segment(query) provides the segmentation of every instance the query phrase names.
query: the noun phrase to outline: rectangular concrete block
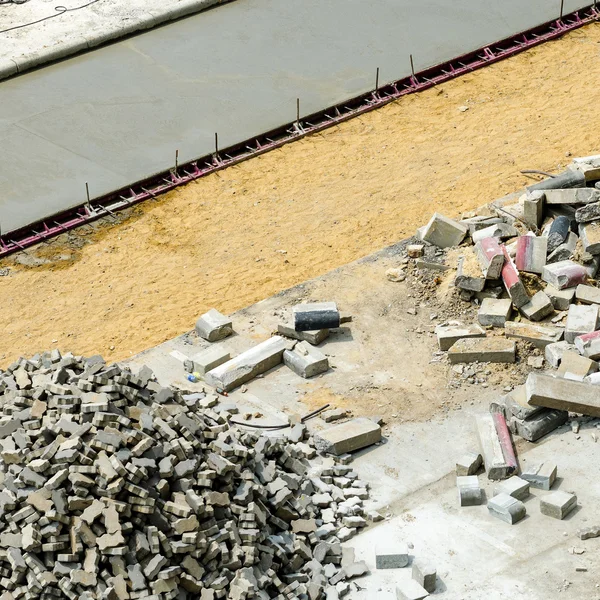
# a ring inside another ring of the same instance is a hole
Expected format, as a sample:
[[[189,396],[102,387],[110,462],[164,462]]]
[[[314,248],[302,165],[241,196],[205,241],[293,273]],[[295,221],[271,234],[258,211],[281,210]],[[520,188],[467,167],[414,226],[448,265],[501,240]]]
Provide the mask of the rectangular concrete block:
[[[567,288],[574,287],[586,281],[588,276],[585,268],[581,265],[571,260],[566,260],[548,264],[544,267],[542,273],[542,279],[555,288],[560,290]]]
[[[514,363],[516,358],[516,347],[514,342],[500,337],[492,338],[474,338],[462,339],[458,341],[452,346],[448,352],[448,356],[450,363],[490,362],[495,363]]]
[[[422,600],[430,595],[427,590],[413,579],[409,579],[401,582],[396,586],[396,596],[397,600]]]
[[[522,197],[523,203],[523,219],[527,225],[536,229],[540,227],[543,221],[545,198],[545,193],[539,189],[538,191],[528,192]]]
[[[590,223],[581,224],[579,228],[579,233],[584,251],[588,252],[595,255],[600,253],[600,221],[595,221]]]
[[[547,285],[544,291],[551,301],[556,310],[565,311],[569,309],[570,304],[574,302],[575,296],[576,288],[566,288],[559,290],[553,286]]]
[[[518,500],[523,500],[530,495],[529,488],[531,487],[529,482],[517,476],[514,476],[495,485],[494,492],[497,495],[502,494],[506,494]]]
[[[462,248],[462,253],[458,260],[456,276],[454,282],[455,287],[468,291],[479,292],[485,287],[486,279],[482,271],[474,251],[471,247]]]
[[[594,332],[597,328],[600,314],[599,312],[600,308],[598,305],[571,305],[568,312],[565,329],[565,340],[569,343],[574,343],[576,337],[585,334]]]
[[[540,499],[540,510],[542,514],[561,520],[565,518],[570,512],[576,508],[577,504],[577,498],[575,494],[573,494],[561,491],[554,491]]]
[[[475,474],[471,476],[457,476],[456,480],[457,486],[459,506],[473,506],[480,505],[483,500],[482,490],[479,484],[478,478]]]
[[[293,306],[292,311],[294,327],[297,331],[312,331],[318,329],[328,329],[340,327],[340,314],[335,302],[320,302],[318,303],[304,303]]]
[[[557,375],[564,378],[581,381],[587,376],[598,371],[598,364],[597,362],[579,354],[579,353],[571,350],[563,353],[561,362],[557,372]]]
[[[500,278],[505,259],[502,249],[496,238],[490,237],[477,242],[475,246],[475,253],[484,277],[488,280],[495,280]]]
[[[600,395],[597,387],[587,383],[552,377],[546,374],[533,372],[528,375],[526,382],[527,399],[529,404],[533,406],[541,406],[554,409],[573,412],[595,417],[600,417]]]
[[[278,334],[290,338],[300,341],[305,341],[313,345],[319,345],[329,337],[330,331],[329,329],[321,329],[309,331],[296,331],[293,324],[281,323],[278,326]]]
[[[538,348],[544,348],[549,344],[561,341],[564,333],[564,329],[548,326],[536,325],[529,323],[508,321],[505,325],[505,335],[509,338],[523,339],[531,343]]]
[[[543,462],[527,467],[521,475],[521,478],[529,482],[531,487],[546,490],[550,490],[556,479],[557,471],[557,465],[551,462]]]
[[[520,312],[528,319],[532,321],[540,321],[554,312],[554,306],[550,299],[543,291],[539,291],[533,296],[531,298],[529,302],[520,307]]]
[[[204,314],[197,320],[195,328],[198,335],[207,341],[214,342],[228,337],[233,331],[231,319],[223,315],[218,311],[214,309],[210,309],[207,313]]]
[[[586,204],[598,201],[600,198],[600,192],[592,188],[580,187],[582,188],[578,188],[549,190],[545,190],[546,203],[550,205],[557,205]]]
[[[437,337],[439,349],[445,351],[449,350],[458,340],[465,338],[486,338],[486,331],[480,326],[476,324],[466,325],[440,325],[435,328],[435,332]]]
[[[500,493],[489,500],[487,506],[490,514],[512,525],[524,518],[526,514],[526,509],[524,504],[519,500],[504,493]]]
[[[284,350],[293,348],[296,342],[291,341],[279,336],[274,336],[206,373],[205,380],[207,384],[229,391],[235,388],[276,366],[282,362]]]
[[[424,588],[427,592],[432,593],[435,591],[436,587],[437,574],[434,566],[427,561],[421,558],[416,558],[412,564],[412,579]]]
[[[366,418],[361,417],[313,434],[316,447],[322,452],[330,453],[336,455],[340,455],[354,451],[381,441],[381,428],[371,420]]]
[[[515,260],[515,265],[518,270],[533,273],[541,274],[543,269],[546,264],[547,246],[547,237],[538,237],[530,235],[518,237]]]
[[[568,419],[568,411],[536,407],[542,410],[535,411],[533,415],[525,419],[520,419],[513,416],[510,420],[509,425],[511,432],[530,442],[535,442],[566,423]]]
[[[426,226],[422,237],[423,241],[430,243],[441,248],[445,248],[457,246],[462,242],[468,230],[467,226],[435,212]]]
[[[540,407],[532,407],[527,403],[527,399],[525,385],[521,385],[515,387],[512,391],[507,394],[504,399],[505,413],[507,418],[513,416],[519,419],[526,419],[532,417],[536,412],[540,412],[544,408]]]
[[[314,347],[307,342],[298,342],[293,350],[284,350],[283,357],[284,364],[298,375],[304,378],[309,378],[325,372],[329,369],[328,358],[318,349]]]
[[[485,470],[489,480],[499,480],[504,479],[512,475],[515,470],[515,466],[508,463],[503,449],[503,445],[494,421],[494,417],[490,413],[476,417],[476,421],[477,431],[483,458]]]
[[[512,301],[509,299],[502,299],[484,298],[478,312],[478,320],[481,325],[485,326],[504,327],[507,320],[509,320],[512,310]]]
[[[231,357],[229,352],[218,346],[213,346],[191,357],[194,364],[194,372],[198,372],[203,376],[209,371],[228,361]]]
[[[402,568],[408,565],[409,559],[409,549],[407,544],[403,543],[395,543],[390,542],[378,545],[376,549],[376,569],[389,569]]]
[[[457,476],[464,476],[475,475],[481,466],[483,461],[481,454],[477,452],[469,452],[461,457],[456,464],[456,472]]]
[[[471,235],[474,243],[476,243],[484,239],[492,237],[500,240],[512,238],[518,236],[519,232],[516,228],[509,224],[501,222],[479,230]]]
[[[519,273],[514,263],[510,257],[506,246],[502,246],[503,252],[505,257],[505,261],[501,273],[502,280],[506,290],[515,306],[518,308],[529,302],[529,296],[520,278]]]
[[[600,288],[588,285],[581,284],[576,287],[576,296],[577,300],[585,304],[600,304]]]
[[[575,220],[579,223],[586,223],[600,219],[600,202],[593,202],[585,205],[579,208],[575,212]]]
[[[575,346],[581,355],[594,360],[600,359],[600,331],[595,331],[590,333],[581,335],[575,338]]]
[[[557,369],[559,365],[565,352],[575,349],[575,346],[563,340],[563,341],[553,343],[546,345],[544,353],[545,359],[549,365]]]

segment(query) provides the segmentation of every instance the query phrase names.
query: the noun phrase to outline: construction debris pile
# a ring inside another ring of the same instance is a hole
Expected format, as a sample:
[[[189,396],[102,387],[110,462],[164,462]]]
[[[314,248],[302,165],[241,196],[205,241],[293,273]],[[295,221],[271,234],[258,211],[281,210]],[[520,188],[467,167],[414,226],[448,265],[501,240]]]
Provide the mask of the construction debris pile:
[[[350,578],[367,573],[367,566],[342,553],[341,543],[367,524],[364,502],[369,492],[343,457],[319,457],[302,421],[267,436],[230,424],[230,408],[220,407],[218,395],[188,392],[161,386],[147,366],[135,374],[120,365],[107,366],[100,357],[61,356],[57,350],[16,362],[0,375],[0,596],[3,600],[67,598],[71,600],[136,600],[245,598],[310,599],[341,597],[351,589]]]
[[[569,411],[595,417],[600,416],[599,370],[600,346],[600,289],[594,281],[600,265],[600,155],[575,159],[567,171],[493,203],[468,218],[458,221],[437,214],[417,233],[421,243],[406,246],[407,256],[413,258],[429,254],[432,247],[446,259],[446,265],[418,259],[416,269],[454,269],[454,288],[462,300],[469,301],[477,307],[477,322],[445,322],[435,328],[440,350],[446,352],[450,364],[477,363],[512,363],[525,358],[516,352],[529,347],[543,352],[549,371],[529,373],[526,384],[515,388],[491,409],[503,413],[512,432],[533,442],[567,421]],[[542,370],[544,363],[542,356],[530,357],[529,366]],[[518,339],[528,343],[517,346]],[[457,263],[449,264],[452,256]]]

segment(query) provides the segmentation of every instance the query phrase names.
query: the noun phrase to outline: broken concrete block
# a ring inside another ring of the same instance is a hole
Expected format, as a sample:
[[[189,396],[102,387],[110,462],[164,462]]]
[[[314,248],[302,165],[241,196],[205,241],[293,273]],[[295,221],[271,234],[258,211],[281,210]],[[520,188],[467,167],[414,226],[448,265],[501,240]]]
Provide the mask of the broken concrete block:
[[[423,256],[424,248],[424,244],[410,244],[406,246],[407,255],[411,258],[418,258]]]
[[[576,337],[585,334],[594,332],[598,325],[598,320],[600,316],[598,305],[571,305],[568,312],[565,329],[565,340],[569,343],[574,343]]]
[[[575,218],[578,223],[585,223],[593,221],[600,219],[600,202],[593,202],[585,205],[579,208],[575,212]]]
[[[523,196],[523,216],[525,223],[531,227],[536,229],[540,227],[543,221],[545,198],[545,193],[539,189],[538,191],[528,192]]]
[[[398,583],[396,587],[396,596],[397,600],[422,600],[430,595],[429,594],[426,589],[413,579],[409,579]]]
[[[462,254],[458,259],[458,263],[456,276],[454,282],[455,287],[465,290],[476,292],[482,291],[485,286],[486,280],[482,273],[479,263],[472,248],[468,247],[463,250]]]
[[[563,353],[561,362],[557,372],[557,375],[564,378],[581,381],[587,376],[598,371],[598,363],[573,351],[567,351]]]
[[[534,442],[561,426],[565,424],[568,419],[568,411],[543,408],[526,419],[520,419],[514,416],[510,420],[509,425],[510,431],[530,442]]]
[[[546,203],[552,205],[558,205],[565,204],[569,205],[576,204],[585,204],[595,202],[600,199],[598,191],[592,188],[580,187],[581,188],[564,189],[546,190]]]
[[[530,486],[529,482],[517,476],[513,476],[506,480],[501,482],[495,486],[494,491],[495,495],[506,494],[518,500],[522,500],[528,497],[530,494],[529,490]]]
[[[284,350],[283,357],[284,364],[298,375],[304,378],[309,378],[325,372],[329,369],[328,358],[319,350],[311,345],[307,342],[298,342],[293,350]]]
[[[565,243],[568,238],[570,227],[570,219],[564,215],[560,215],[553,221],[548,232],[547,245],[547,250],[548,254],[552,253],[561,245]]]
[[[548,462],[544,462],[529,467],[521,474],[521,478],[529,482],[531,487],[546,490],[550,490],[556,479],[557,467],[555,464]]]
[[[512,301],[509,299],[502,299],[484,298],[478,312],[478,320],[481,325],[485,326],[504,327],[507,320],[509,320],[512,310]]]
[[[570,259],[572,258],[575,252],[579,238],[574,232],[570,231],[565,241],[554,250],[548,254],[546,263],[554,263]]]
[[[542,514],[561,520],[565,518],[570,512],[576,508],[577,504],[577,498],[575,494],[573,494],[561,491],[554,491],[540,499],[540,510]]]
[[[464,476],[475,475],[481,466],[483,461],[480,453],[474,452],[469,452],[461,457],[456,464],[456,472],[457,476]]]
[[[335,302],[321,302],[319,303],[305,303],[292,306],[293,320],[295,331],[312,331],[322,329],[328,329],[340,327],[340,315]]]
[[[600,396],[596,387],[586,383],[557,378],[541,373],[533,372],[528,375],[526,382],[526,387],[528,403],[533,406],[542,406],[559,410],[574,412],[590,416],[600,417]]]
[[[525,385],[516,386],[511,392],[509,392],[504,399],[504,404],[506,411],[506,417],[513,416],[519,419],[527,419],[532,417],[536,412],[540,412],[544,408],[540,407],[532,407],[528,405],[527,400]]]
[[[467,232],[468,227],[454,220],[435,213],[431,218],[429,222],[426,226],[422,237],[423,241],[430,243],[441,248],[445,248],[457,246],[462,242]]]
[[[232,321],[215,309],[211,309],[197,320],[195,329],[198,335],[207,341],[214,342],[226,338],[233,332]]]
[[[584,251],[588,252],[593,255],[600,254],[600,221],[595,221],[590,223],[581,224],[579,228],[579,233]]]
[[[191,357],[191,359],[194,363],[193,370],[203,376],[209,371],[221,365],[230,360],[230,353],[223,348],[215,346],[207,349]]]
[[[490,237],[477,242],[475,246],[475,253],[479,262],[480,267],[485,279],[490,280],[494,280],[500,278],[505,259],[503,251],[496,238]]]
[[[524,271],[534,273],[541,274],[546,263],[547,245],[547,238],[527,235],[518,237],[515,261],[516,268],[520,271]]]
[[[430,562],[420,558],[416,558],[412,564],[412,579],[424,588],[427,592],[431,593],[435,592],[437,575],[436,570]]]
[[[461,325],[438,325],[435,329],[440,350],[445,351],[449,350],[458,340],[465,338],[486,338],[486,331],[480,326],[476,324],[475,324],[465,326]]]
[[[458,493],[459,506],[474,506],[482,504],[483,498],[482,491],[479,485],[478,477],[475,475],[470,476],[457,476],[456,480]]]
[[[381,440],[381,428],[369,419],[360,417],[314,434],[314,441],[316,446],[319,451],[336,455],[340,455],[357,450],[370,445],[377,443]]]
[[[487,506],[490,514],[512,525],[524,518],[526,514],[526,509],[524,504],[519,500],[504,493],[501,493],[489,500]]]
[[[577,300],[585,304],[600,304],[600,288],[595,287],[593,286],[580,284],[576,288],[576,296]]]
[[[565,352],[572,350],[576,347],[563,340],[564,341],[556,342],[547,345],[545,348],[545,359],[552,367],[557,368],[559,365]]]
[[[535,325],[528,323],[507,321],[505,325],[505,333],[506,337],[511,338],[523,339],[531,343],[538,348],[544,348],[549,344],[557,342],[563,338],[564,329],[548,326]]]
[[[590,333],[581,335],[575,338],[575,346],[582,356],[595,360],[600,359],[600,331],[595,331]]]
[[[450,363],[490,362],[497,363],[515,363],[516,347],[514,342],[503,338],[498,337],[496,338],[464,338],[459,340],[452,346],[448,352],[448,356]]]
[[[305,341],[313,345],[319,345],[329,337],[330,331],[329,329],[321,329],[310,331],[295,331],[293,324],[280,324],[278,326],[278,334],[283,336],[301,341]]]
[[[293,348],[296,343],[279,336],[274,336],[248,350],[205,374],[205,382],[214,387],[220,387],[227,392],[276,366],[283,361],[283,354],[285,350]]]
[[[529,302],[529,296],[519,276],[519,273],[515,265],[509,255],[505,246],[502,246],[503,252],[505,256],[505,260],[501,274],[503,283],[514,305],[518,308]]]
[[[569,309],[570,304],[574,301],[576,288],[565,288],[561,290],[556,289],[553,285],[547,285],[544,291],[551,301],[555,309],[561,311],[565,311]]]
[[[387,543],[376,547],[376,569],[388,569],[401,568],[407,566],[409,561],[409,551],[408,546],[404,543]]]
[[[476,243],[491,237],[499,239],[507,239],[518,236],[519,232],[513,226],[503,222],[501,222],[480,230],[472,234],[472,239],[474,243]]]
[[[527,318],[532,321],[537,321],[541,320],[554,312],[554,306],[550,299],[543,291],[539,291],[532,297],[529,302],[520,307],[520,312]]]
[[[544,268],[542,274],[542,279],[553,286],[555,288],[560,290],[573,287],[585,282],[587,279],[587,272],[583,266],[571,260],[566,260],[551,264],[547,264]]]
[[[496,414],[487,414],[476,418],[477,431],[481,447],[484,465],[489,480],[497,480],[504,479],[512,475],[516,470],[517,466],[512,447],[512,442],[503,416]],[[499,432],[497,425],[501,418],[504,422],[504,428]]]

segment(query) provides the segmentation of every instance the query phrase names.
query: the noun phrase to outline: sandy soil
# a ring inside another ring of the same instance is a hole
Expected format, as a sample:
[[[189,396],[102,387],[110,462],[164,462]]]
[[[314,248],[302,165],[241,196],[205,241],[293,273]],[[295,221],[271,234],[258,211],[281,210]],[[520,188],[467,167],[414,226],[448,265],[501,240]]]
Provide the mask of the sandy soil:
[[[552,172],[564,167],[572,156],[597,153],[600,124],[595,117],[598,91],[600,29],[595,24],[555,41],[432,90],[403,99],[380,110],[209,177],[136,209],[122,224],[94,229],[84,228],[72,235],[2,262],[11,269],[0,281],[3,333],[0,339],[0,365],[53,346],[86,354],[101,353],[108,359],[122,359],[191,328],[197,316],[213,306],[227,314],[304,280],[314,277],[412,234],[436,210],[454,216],[517,189],[529,181],[518,170],[532,167]]]

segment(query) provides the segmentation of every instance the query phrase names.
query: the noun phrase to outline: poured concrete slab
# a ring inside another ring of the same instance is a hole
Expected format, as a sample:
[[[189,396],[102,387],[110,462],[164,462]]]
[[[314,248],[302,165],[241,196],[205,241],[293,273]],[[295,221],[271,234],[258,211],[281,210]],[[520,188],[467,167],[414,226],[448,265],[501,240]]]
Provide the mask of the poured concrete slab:
[[[540,0],[521,1],[461,0],[452,4],[431,0],[380,0],[365,13],[365,3],[358,0],[279,2],[275,0],[240,0],[1,83],[0,88],[0,228],[5,233],[84,202],[86,180],[93,199],[173,166],[177,148],[180,164],[213,151],[215,130],[222,148],[292,121],[296,114],[296,98],[300,98],[302,114],[309,114],[374,88],[376,67],[380,67],[380,82],[392,81],[410,74],[410,53],[418,71],[558,17],[559,4]],[[590,1],[565,0],[564,13],[586,6]]]

